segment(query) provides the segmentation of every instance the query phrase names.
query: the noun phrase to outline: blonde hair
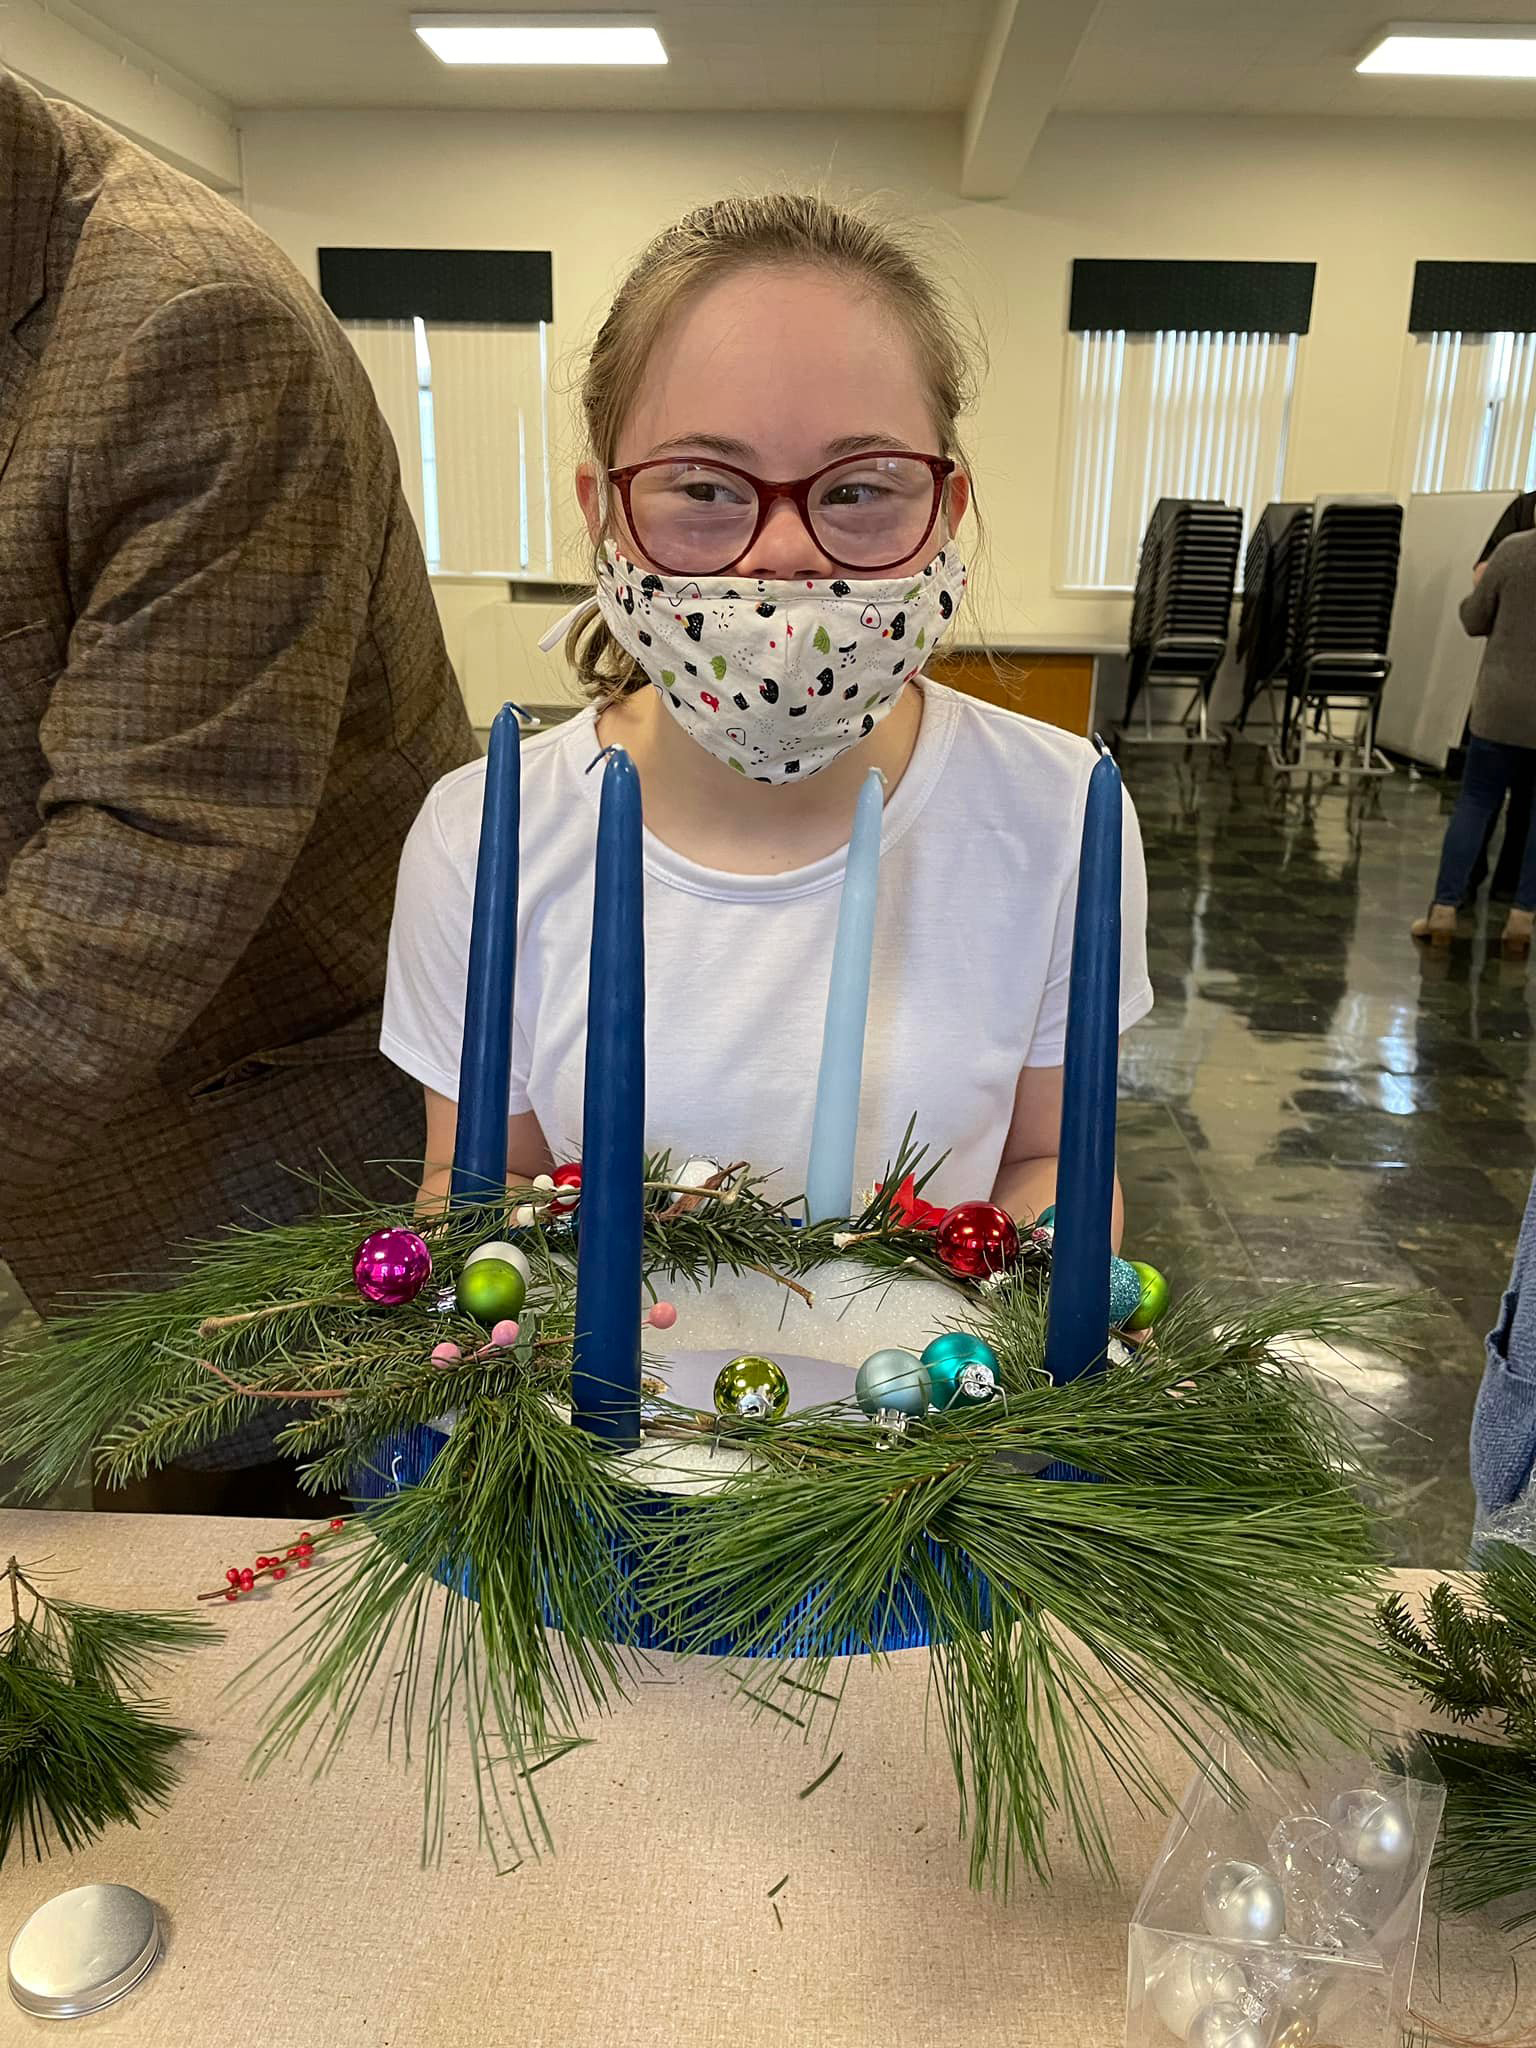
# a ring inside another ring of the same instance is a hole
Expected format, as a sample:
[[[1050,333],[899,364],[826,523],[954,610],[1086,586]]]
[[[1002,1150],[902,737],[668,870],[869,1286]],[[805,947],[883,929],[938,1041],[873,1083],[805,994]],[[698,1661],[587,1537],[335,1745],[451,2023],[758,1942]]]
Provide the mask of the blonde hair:
[[[724,198],[699,207],[654,238],[633,264],[597,334],[578,388],[589,458],[601,472],[613,466],[620,434],[662,328],[687,300],[728,275],[756,264],[829,268],[863,283],[901,318],[914,345],[941,453],[963,461],[957,423],[974,402],[980,347],[929,279],[916,244],[870,212],[837,207],[815,194],[784,193]],[[586,690],[601,700],[610,701],[646,684],[644,672],[613,639],[600,616],[591,616],[572,627],[565,644],[566,657]]]

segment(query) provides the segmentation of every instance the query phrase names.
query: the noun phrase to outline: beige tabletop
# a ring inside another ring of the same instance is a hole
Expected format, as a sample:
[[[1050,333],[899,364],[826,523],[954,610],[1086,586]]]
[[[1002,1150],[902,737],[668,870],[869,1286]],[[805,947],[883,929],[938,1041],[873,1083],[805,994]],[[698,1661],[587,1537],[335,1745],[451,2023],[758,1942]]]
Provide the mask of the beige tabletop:
[[[498,1878],[478,1845],[466,1777],[440,1867],[420,1867],[420,1785],[360,1726],[336,1767],[318,1784],[291,1770],[253,1781],[246,1773],[255,1715],[223,1689],[288,1624],[298,1584],[215,1611],[228,1630],[223,1645],[175,1661],[165,1690],[177,1719],[195,1731],[171,1808],[76,1855],[7,1864],[0,1878],[5,1941],[42,1900],[81,1882],[136,1885],[159,1906],[168,1940],[162,1965],[117,2007],[66,2028],[24,2016],[0,1994],[0,2043],[67,2039],[152,2048],[698,2048],[1103,2048],[1122,2041],[1127,1920],[1165,1824],[1117,1806],[1121,1883],[1093,1883],[1064,1846],[1051,1892],[1023,1888],[1008,1902],[969,1889],[949,1765],[937,1738],[924,1747],[925,1654],[901,1653],[879,1674],[856,1668],[832,1745],[843,1763],[811,1797],[797,1797],[825,1766],[821,1742],[728,1700],[718,1667],[667,1663],[580,1748],[539,1773],[556,1852]],[[115,1605],[178,1607],[290,1531],[252,1522],[11,1512],[0,1515],[0,1553],[67,1574],[71,1594]],[[1487,2030],[1508,2004],[1491,1969],[1480,2011],[1452,2004]]]

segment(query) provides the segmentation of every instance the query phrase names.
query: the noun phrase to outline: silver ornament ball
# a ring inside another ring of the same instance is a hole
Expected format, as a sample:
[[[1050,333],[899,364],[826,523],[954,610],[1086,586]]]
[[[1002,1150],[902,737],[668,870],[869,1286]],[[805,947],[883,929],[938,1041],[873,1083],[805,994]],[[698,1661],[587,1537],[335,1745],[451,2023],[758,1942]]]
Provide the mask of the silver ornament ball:
[[[685,1189],[694,1190],[701,1188],[722,1170],[715,1161],[701,1156],[696,1156],[688,1159],[675,1176],[674,1184]]]
[[[1149,1981],[1150,2000],[1160,2020],[1176,2038],[1183,2040],[1196,2017],[1208,2006],[1235,2001],[1250,1987],[1246,1972],[1227,1955],[1218,1950],[1182,1943],[1173,1947]]]
[[[1207,1931],[1216,1936],[1262,1943],[1280,1940],[1285,1930],[1285,1892],[1271,1872],[1238,1859],[1219,1863],[1206,1877],[1202,1894],[1202,1912]]]
[[[1234,2002],[1219,2002],[1207,2007],[1196,2016],[1185,2037],[1190,2048],[1267,2048],[1266,2033],[1259,2024],[1249,2018],[1241,2006]]]
[[[1371,1787],[1339,1795],[1329,1811],[1343,1855],[1363,1871],[1381,1874],[1402,1872],[1411,1864],[1415,1851],[1415,1831],[1411,1815],[1402,1800]]]
[[[476,1263],[489,1258],[499,1259],[515,1267],[521,1275],[526,1286],[531,1285],[532,1275],[530,1262],[521,1248],[507,1241],[493,1241],[477,1247],[464,1261],[465,1270]]]

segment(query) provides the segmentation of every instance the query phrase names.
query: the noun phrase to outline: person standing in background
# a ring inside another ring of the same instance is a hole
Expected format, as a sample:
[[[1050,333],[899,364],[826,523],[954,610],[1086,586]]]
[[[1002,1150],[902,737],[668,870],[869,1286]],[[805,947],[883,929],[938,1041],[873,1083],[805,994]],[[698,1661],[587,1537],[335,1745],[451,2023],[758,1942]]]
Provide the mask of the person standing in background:
[[[428,789],[474,751],[387,432],[358,358],[315,293],[242,213],[85,115],[0,72],[0,810],[0,1249],[34,1308],[47,1317],[104,1280],[163,1279],[182,1240],[311,1210],[315,1192],[300,1176],[331,1169],[382,1199],[405,1192],[391,1164],[421,1156],[421,1096],[376,1050],[391,902],[401,843]],[[272,1425],[262,1418],[196,1461],[208,1472],[246,1471],[248,1484],[183,1475],[137,1506],[265,1510],[277,1505]]]
[[[1531,820],[1533,798],[1536,794],[1536,770],[1522,771],[1511,783],[1504,813],[1504,833],[1490,891],[1491,900],[1508,900],[1514,897]],[[1531,531],[1536,525],[1536,492],[1526,492],[1513,499],[1494,527],[1473,569],[1474,582],[1478,580],[1497,546],[1512,534]],[[1467,896],[1474,899],[1488,877],[1492,843],[1499,819],[1495,812],[1469,878]]]
[[[1449,944],[1475,859],[1491,821],[1516,777],[1536,770],[1536,530],[1503,539],[1460,607],[1467,633],[1487,640],[1469,717],[1471,731],[1460,793],[1445,836],[1433,903],[1427,915],[1413,922],[1412,936],[1437,944]],[[1536,836],[1528,836],[1502,943],[1504,953],[1518,957],[1529,953],[1536,902]]]

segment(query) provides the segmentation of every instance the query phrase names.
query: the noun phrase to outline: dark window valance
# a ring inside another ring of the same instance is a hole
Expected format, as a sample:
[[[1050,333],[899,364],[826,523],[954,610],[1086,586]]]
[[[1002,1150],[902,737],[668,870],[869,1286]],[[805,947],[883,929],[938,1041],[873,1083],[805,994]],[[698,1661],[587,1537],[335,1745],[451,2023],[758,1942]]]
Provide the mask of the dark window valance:
[[[1167,330],[1302,334],[1309,330],[1315,264],[1304,262],[1101,259],[1076,259],[1073,266],[1069,325],[1072,331],[1120,330],[1143,333]]]
[[[1472,333],[1536,331],[1536,263],[1504,262],[1420,261],[1416,266],[1408,329],[1415,334],[1454,331]]]
[[[341,319],[398,319],[419,317],[440,322],[521,325],[552,320],[552,257],[547,251],[321,248],[318,253],[321,294],[332,311]]]

